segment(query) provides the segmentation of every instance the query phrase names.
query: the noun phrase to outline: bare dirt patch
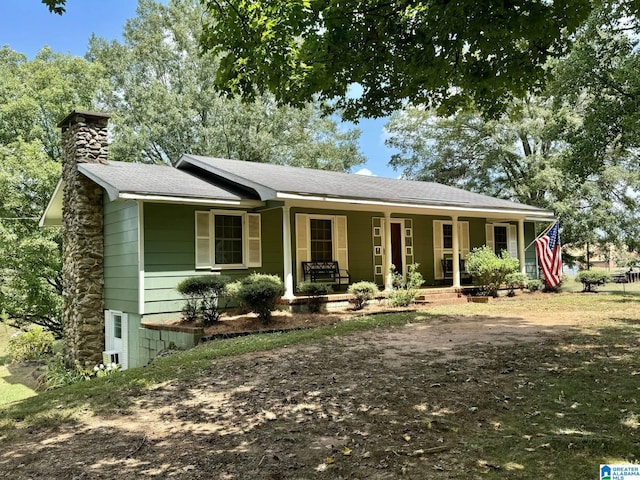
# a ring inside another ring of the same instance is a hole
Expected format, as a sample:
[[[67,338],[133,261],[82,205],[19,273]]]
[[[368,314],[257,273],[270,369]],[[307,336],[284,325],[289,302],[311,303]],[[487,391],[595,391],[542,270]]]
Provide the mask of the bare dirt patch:
[[[473,439],[484,431],[499,428],[501,411],[508,411],[531,386],[526,374],[558,356],[556,346],[564,334],[581,327],[578,323],[559,314],[539,314],[543,303],[521,307],[517,315],[499,316],[479,312],[479,307],[458,308],[465,316],[444,314],[424,322],[424,312],[413,313],[415,322],[400,328],[375,330],[326,340],[312,345],[288,347],[276,351],[216,360],[194,380],[165,382],[136,397],[119,414],[107,418],[88,414],[75,424],[54,431],[28,430],[19,432],[11,443],[0,447],[0,478],[97,479],[177,478],[182,479],[304,479],[480,478],[494,467]]]

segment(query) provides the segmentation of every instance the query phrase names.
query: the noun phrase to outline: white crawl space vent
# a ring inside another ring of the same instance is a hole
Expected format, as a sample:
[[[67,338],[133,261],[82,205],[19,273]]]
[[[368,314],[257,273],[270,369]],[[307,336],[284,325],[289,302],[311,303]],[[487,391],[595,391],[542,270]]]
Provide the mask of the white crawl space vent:
[[[120,359],[121,354],[119,351],[113,350],[109,350],[107,351],[103,351],[102,356],[103,360],[102,360],[104,365],[106,365],[110,363],[114,363],[119,365],[121,364]]]

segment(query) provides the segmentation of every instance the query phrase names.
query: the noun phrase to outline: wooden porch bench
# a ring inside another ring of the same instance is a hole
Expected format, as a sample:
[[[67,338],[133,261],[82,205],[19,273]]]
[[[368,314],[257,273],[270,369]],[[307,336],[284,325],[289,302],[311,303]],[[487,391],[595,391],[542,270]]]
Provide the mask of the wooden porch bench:
[[[336,285],[349,285],[351,282],[351,277],[347,269],[340,269],[337,261],[333,261],[315,262],[309,261],[307,262],[302,262],[304,281],[313,282],[329,283]]]

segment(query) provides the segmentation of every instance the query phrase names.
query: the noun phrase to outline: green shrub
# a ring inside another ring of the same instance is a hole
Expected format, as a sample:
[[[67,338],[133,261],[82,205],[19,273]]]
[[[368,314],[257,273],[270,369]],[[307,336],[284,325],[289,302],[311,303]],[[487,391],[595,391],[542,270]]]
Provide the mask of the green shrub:
[[[99,378],[111,375],[121,371],[120,365],[113,363],[95,365],[93,368],[82,366],[78,360],[74,362],[73,366],[69,367],[61,354],[57,354],[48,362],[45,374],[47,389],[53,389],[72,384],[83,382],[95,377]]]
[[[508,274],[505,278],[505,285],[509,288],[508,296],[514,296],[516,288],[523,290],[526,286],[529,280],[527,275],[521,272],[516,272]]]
[[[45,375],[47,388],[52,389],[58,388],[63,386],[82,382],[87,380],[91,377],[87,370],[81,367],[80,363],[77,360],[72,368],[68,367],[61,353],[58,353],[47,363]]]
[[[35,327],[27,331],[19,331],[13,334],[9,340],[7,348],[13,359],[17,361],[38,360],[43,360],[53,354],[54,337],[52,333],[48,331],[44,331],[42,327]]]
[[[263,324],[269,324],[271,317],[271,312],[275,310],[277,301],[281,298],[285,291],[284,284],[280,278],[276,275],[261,274],[253,273],[241,281],[241,286],[238,292],[238,298],[252,311],[256,313]]]
[[[391,267],[393,290],[387,294],[387,299],[390,305],[396,307],[402,307],[407,306],[414,302],[419,289],[424,282],[422,275],[418,270],[420,264],[412,264],[408,266],[406,280],[400,274],[395,271],[395,266]]]
[[[243,303],[242,299],[239,296],[240,289],[242,288],[242,283],[240,280],[236,280],[227,284],[223,293],[223,298],[225,299],[225,303],[224,307],[227,308],[230,306],[236,306],[242,313],[246,313],[250,311],[247,305]]]
[[[354,309],[357,310],[362,309],[368,301],[374,299],[378,291],[377,285],[372,282],[361,281],[354,283],[348,287],[347,292],[354,297],[349,301],[354,304]]]
[[[417,295],[417,291],[413,289],[395,289],[387,294],[387,301],[390,306],[397,307],[405,307],[413,303]]]
[[[583,270],[578,273],[575,279],[577,283],[578,282],[583,284],[583,292],[590,292],[595,291],[595,286],[599,285],[603,285],[611,280],[609,273],[603,270],[597,269],[593,269],[591,270]]]
[[[543,289],[543,284],[541,280],[536,279],[532,279],[527,282],[526,287],[530,292],[535,292]]]
[[[319,312],[322,304],[323,297],[333,292],[331,284],[308,282],[303,282],[298,285],[298,292],[309,297],[307,302],[308,310],[313,313]]]
[[[519,261],[511,256],[508,252],[502,251],[499,257],[487,246],[476,248],[470,253],[467,262],[467,268],[473,277],[474,283],[481,287],[481,294],[486,295],[497,296],[498,289],[505,281],[507,275],[517,272],[519,265]]]
[[[183,320],[187,322],[195,322],[200,316],[204,325],[210,325],[218,321],[220,317],[220,311],[218,307],[219,299],[225,291],[225,288],[229,281],[228,277],[217,275],[204,276],[187,278],[178,284],[176,288],[186,299],[186,303],[182,310],[183,316]]]

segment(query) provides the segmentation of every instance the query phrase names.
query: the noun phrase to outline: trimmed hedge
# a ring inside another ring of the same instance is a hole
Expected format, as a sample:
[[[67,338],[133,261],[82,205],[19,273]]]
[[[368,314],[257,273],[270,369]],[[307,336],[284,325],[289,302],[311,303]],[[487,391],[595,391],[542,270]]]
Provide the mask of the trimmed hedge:
[[[354,304],[354,309],[357,310],[362,309],[368,301],[374,299],[378,291],[377,285],[372,282],[362,281],[360,282],[356,282],[349,286],[347,292],[355,297],[349,301]]]
[[[210,325],[218,321],[220,317],[220,313],[218,303],[220,298],[224,293],[229,280],[227,277],[219,275],[210,275],[208,276],[190,277],[179,283],[176,288],[178,292],[184,296],[187,301],[183,309],[183,320],[187,322],[194,322],[201,317],[203,325]]]
[[[331,285],[326,283],[303,282],[298,285],[298,292],[309,297],[307,303],[308,310],[313,313],[319,312],[322,304],[322,298],[327,295],[333,292],[333,289]]]
[[[241,285],[237,293],[238,297],[242,304],[247,306],[250,310],[256,313],[263,324],[268,324],[271,319],[271,312],[276,309],[277,300],[284,295],[285,289],[283,281],[276,275],[272,275],[254,273],[241,280]]]

